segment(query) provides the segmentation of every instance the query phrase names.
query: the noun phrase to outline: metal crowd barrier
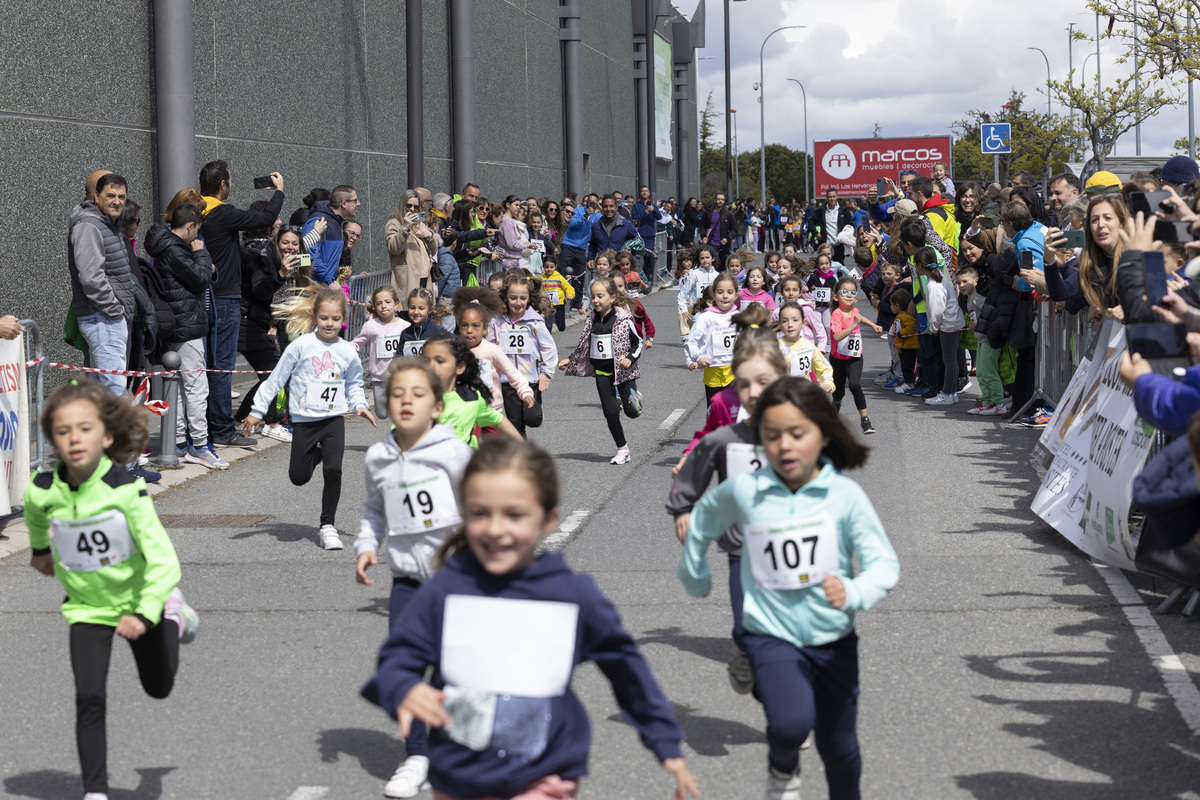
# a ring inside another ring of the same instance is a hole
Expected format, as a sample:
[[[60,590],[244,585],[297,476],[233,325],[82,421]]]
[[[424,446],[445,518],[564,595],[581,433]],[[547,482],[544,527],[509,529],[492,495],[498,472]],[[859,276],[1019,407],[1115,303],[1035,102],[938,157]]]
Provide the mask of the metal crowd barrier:
[[[1035,406],[1038,401],[1042,401],[1052,407],[1056,407],[1072,377],[1088,351],[1095,330],[1085,311],[1074,315],[1058,309],[1053,301],[1037,302],[1037,317],[1038,335],[1035,356],[1035,391],[1029,402],[1012,415],[1016,418]]]
[[[372,272],[353,274],[347,282],[349,288],[350,310],[348,327],[344,333],[347,340],[351,340],[357,336],[368,318],[367,310],[365,306],[370,300],[372,293],[381,286],[389,285],[392,280],[392,269]]]
[[[44,378],[45,366],[43,342],[39,327],[34,320],[19,320],[19,324],[25,331],[25,362],[37,361],[33,368],[35,376],[26,375],[30,393],[29,406],[31,432],[36,436],[36,459],[30,461],[30,471],[38,471],[45,463],[45,438],[40,421],[42,409],[44,405]]]

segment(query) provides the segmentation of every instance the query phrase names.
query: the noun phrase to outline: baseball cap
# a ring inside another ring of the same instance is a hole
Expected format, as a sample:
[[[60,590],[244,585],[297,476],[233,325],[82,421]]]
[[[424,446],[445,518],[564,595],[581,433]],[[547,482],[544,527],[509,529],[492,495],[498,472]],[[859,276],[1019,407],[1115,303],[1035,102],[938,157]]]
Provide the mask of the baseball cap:
[[[1122,185],[1120,180],[1114,173],[1107,171],[1098,171],[1089,178],[1085,185],[1085,193],[1090,195],[1099,194],[1105,194],[1120,191]]]
[[[917,216],[918,210],[916,203],[909,199],[905,198],[896,202],[891,208],[891,215],[899,214],[903,216]]]

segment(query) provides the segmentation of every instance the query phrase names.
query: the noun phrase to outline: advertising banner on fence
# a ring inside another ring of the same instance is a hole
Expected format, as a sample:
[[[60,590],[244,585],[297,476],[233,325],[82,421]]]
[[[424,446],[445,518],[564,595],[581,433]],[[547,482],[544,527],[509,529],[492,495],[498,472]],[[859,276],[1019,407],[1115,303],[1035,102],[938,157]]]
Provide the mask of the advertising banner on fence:
[[[673,105],[672,100],[672,50],[670,42],[661,35],[655,33],[653,54],[654,74],[653,86],[655,113],[655,151],[657,160],[671,161],[673,159],[671,130]]]
[[[908,138],[819,141],[814,143],[815,189],[818,197],[822,197],[829,188],[834,188],[843,196],[861,196],[881,178],[889,178],[898,182],[899,173],[906,169],[913,169],[926,176],[932,176],[932,167],[935,162],[950,163],[951,141],[950,136],[925,136]]]
[[[1128,524],[1133,482],[1144,464],[1155,432],[1136,413],[1131,392],[1119,379],[1119,364],[1125,348],[1125,327],[1110,320],[1105,322],[1098,336],[1094,360],[1079,367],[1086,374],[1070,383],[1077,391],[1065,394],[1055,413],[1053,459],[1032,504],[1033,511],[1089,556],[1116,567],[1132,569],[1136,543]]]
[[[29,475],[30,439],[28,397],[24,359],[24,335],[14,340],[0,340],[0,468],[2,472],[3,490],[0,494],[0,501],[6,501],[0,513],[8,513],[13,507],[23,504],[23,496]]]

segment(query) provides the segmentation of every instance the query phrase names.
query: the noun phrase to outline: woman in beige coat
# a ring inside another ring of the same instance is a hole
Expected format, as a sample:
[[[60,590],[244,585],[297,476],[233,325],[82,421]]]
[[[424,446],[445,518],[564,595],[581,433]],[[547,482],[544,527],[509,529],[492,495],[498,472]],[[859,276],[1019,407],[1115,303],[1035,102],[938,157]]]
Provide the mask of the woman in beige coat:
[[[390,261],[393,274],[392,281],[400,296],[402,308],[406,306],[408,294],[414,288],[429,287],[431,267],[437,252],[438,242],[434,232],[420,219],[420,199],[416,191],[411,189],[404,192],[395,210],[385,225],[385,233]]]

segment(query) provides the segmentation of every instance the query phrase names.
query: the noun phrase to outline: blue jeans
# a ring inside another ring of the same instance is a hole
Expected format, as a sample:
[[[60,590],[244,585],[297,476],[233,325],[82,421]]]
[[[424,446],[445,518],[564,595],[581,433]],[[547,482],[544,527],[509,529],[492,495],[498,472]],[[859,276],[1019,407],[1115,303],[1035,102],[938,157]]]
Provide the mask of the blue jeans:
[[[421,586],[418,581],[405,577],[394,577],[392,590],[389,601],[389,638],[394,634],[400,623],[405,607]],[[405,739],[406,747],[406,757],[428,755],[428,730],[426,725],[418,720],[414,720],[410,729],[410,735]]]
[[[89,347],[89,366],[100,369],[126,370],[128,355],[129,326],[124,317],[111,318],[100,312],[77,318],[79,330]],[[126,392],[126,376],[97,374],[94,377],[118,396]]]
[[[232,370],[236,367],[241,313],[239,297],[218,297],[214,299],[215,323],[210,336],[211,368],[216,369]],[[233,414],[231,388],[232,374],[212,372],[208,374],[209,392],[207,410],[208,428],[210,439],[223,439],[236,434]]]
[[[744,639],[755,676],[755,696],[763,704],[767,722],[768,757],[770,766],[784,773],[792,773],[799,766],[799,748],[810,731],[815,731],[815,743],[825,768],[830,800],[859,800],[862,763],[856,731],[857,702],[859,697],[857,635],[853,632],[830,644],[799,648],[775,637],[746,633]]]

